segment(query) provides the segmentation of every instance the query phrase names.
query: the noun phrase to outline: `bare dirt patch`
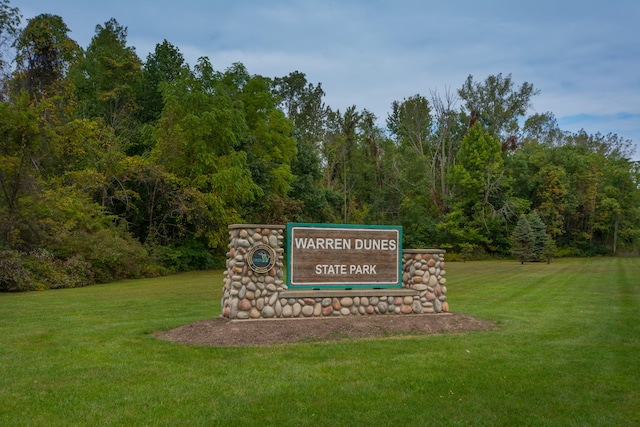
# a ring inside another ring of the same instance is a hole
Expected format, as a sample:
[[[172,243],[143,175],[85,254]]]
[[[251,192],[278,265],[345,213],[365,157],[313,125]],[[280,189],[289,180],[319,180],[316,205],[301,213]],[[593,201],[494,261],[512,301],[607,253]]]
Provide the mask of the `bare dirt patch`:
[[[494,323],[463,314],[447,313],[430,315],[400,315],[356,316],[313,318],[265,320],[230,320],[222,317],[200,321],[170,330],[156,333],[157,338],[184,344],[207,346],[260,346],[301,342],[320,342],[347,339],[375,338],[401,335],[408,336],[453,333],[461,333],[469,331],[487,331],[496,328]]]

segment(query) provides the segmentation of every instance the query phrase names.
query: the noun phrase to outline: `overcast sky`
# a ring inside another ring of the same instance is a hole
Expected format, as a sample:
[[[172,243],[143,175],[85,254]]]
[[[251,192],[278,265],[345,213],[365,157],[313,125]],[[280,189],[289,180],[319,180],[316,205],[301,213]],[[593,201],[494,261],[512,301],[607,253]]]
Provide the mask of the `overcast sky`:
[[[165,38],[181,51],[191,66],[200,56],[208,56],[216,70],[222,71],[235,62],[243,62],[249,73],[279,78],[297,70],[306,74],[308,82],[321,84],[326,93],[325,104],[342,111],[351,105],[374,112],[383,126],[393,101],[419,94],[429,97],[431,92],[457,91],[470,73],[476,82],[496,74],[510,75],[518,87],[524,82],[532,83],[541,93],[533,99],[533,112],[553,112],[562,130],[612,133],[640,144],[640,0],[541,0],[533,1],[501,0],[477,1],[379,0],[198,0],[10,0],[11,6],[19,8],[25,20],[43,13],[60,15],[71,31],[70,37],[86,48],[95,32],[95,26],[113,18],[128,29],[128,44],[135,47],[142,60]],[[633,158],[640,160],[640,147]]]

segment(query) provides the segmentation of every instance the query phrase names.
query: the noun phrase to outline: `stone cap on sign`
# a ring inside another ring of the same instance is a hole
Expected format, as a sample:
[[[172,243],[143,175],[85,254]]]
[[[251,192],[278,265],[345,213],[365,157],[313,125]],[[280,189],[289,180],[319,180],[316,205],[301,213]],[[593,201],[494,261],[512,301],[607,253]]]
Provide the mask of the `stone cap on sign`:
[[[446,250],[440,249],[403,249],[403,253],[414,254],[442,254],[446,253]]]
[[[229,229],[246,228],[256,228],[279,229],[286,228],[286,226],[285,225],[263,224],[232,224],[228,226]]]

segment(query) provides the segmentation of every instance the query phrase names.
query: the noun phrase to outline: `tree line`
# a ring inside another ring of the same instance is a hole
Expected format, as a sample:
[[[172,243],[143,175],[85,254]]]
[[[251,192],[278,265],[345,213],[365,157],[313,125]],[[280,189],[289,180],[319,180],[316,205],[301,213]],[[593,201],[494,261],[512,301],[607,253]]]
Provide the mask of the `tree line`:
[[[240,62],[218,71],[205,56],[190,67],[177,47],[164,39],[143,61],[127,42],[127,29],[113,19],[99,25],[86,49],[74,42],[62,17],[45,13],[22,22],[22,15],[5,0],[0,2],[0,290],[8,291],[80,286],[124,278],[149,276],[222,265],[227,248],[228,224],[303,222],[403,225],[405,247],[438,247],[450,250],[450,259],[520,254],[515,230],[520,217],[538,217],[555,256],[582,256],[637,252],[640,229],[640,166],[631,160],[633,143],[614,134],[561,131],[552,113],[529,114],[537,91],[531,83],[516,84],[510,75],[496,74],[477,81],[471,74],[457,91],[433,92],[392,102],[383,128],[372,112],[352,106],[341,112],[325,104],[323,85],[311,83],[299,70],[278,78],[251,74]]]

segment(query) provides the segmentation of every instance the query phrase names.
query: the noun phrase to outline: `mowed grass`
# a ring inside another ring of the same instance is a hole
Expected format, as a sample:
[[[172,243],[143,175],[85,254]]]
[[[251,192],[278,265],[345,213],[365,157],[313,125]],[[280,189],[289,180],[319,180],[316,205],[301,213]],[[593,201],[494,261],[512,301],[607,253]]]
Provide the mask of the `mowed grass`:
[[[447,335],[235,348],[187,346],[156,340],[151,333],[220,315],[221,271],[191,273],[148,280],[127,281],[78,289],[0,295],[0,425],[81,426],[108,425],[249,425],[378,426],[382,425],[627,426],[640,424],[640,260],[631,258],[560,259],[551,264],[520,264],[510,261],[449,263],[447,269],[450,310],[496,321],[499,326],[495,331]]]

